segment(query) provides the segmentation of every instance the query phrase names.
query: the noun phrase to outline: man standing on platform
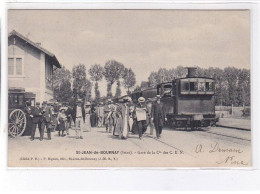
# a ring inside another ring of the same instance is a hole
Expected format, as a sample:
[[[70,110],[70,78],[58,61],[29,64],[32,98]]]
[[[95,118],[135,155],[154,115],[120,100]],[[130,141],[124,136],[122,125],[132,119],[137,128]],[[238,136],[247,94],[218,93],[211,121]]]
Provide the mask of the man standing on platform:
[[[134,119],[136,119],[137,129],[138,129],[139,139],[142,140],[143,136],[143,135],[145,132],[147,128],[146,118],[147,116],[147,110],[145,102],[145,98],[143,97],[139,97],[138,99],[138,103],[135,108],[134,113]]]
[[[167,119],[165,115],[164,106],[163,108],[163,103],[161,103],[160,96],[161,95],[157,95],[156,98],[156,102],[153,104],[151,114],[151,118],[154,123],[155,128],[156,132],[156,136],[158,139],[161,138],[162,129],[164,125],[164,123]]]
[[[68,104],[66,102],[65,106],[67,106],[67,111],[66,109],[65,113],[67,117],[66,133],[66,135],[69,135],[69,129],[71,129],[72,123],[72,117],[73,111],[72,107]]]
[[[47,131],[48,140],[51,140],[51,129],[52,125],[51,127],[52,110],[51,103],[47,103],[46,101],[44,102],[43,103],[43,117],[41,125],[41,137],[39,138],[43,139],[44,135],[44,134],[45,126]]]
[[[150,135],[153,135],[154,127],[153,123],[151,119],[151,114],[153,103],[152,105],[152,100],[148,98],[147,103],[146,107],[147,105],[147,127],[150,128]]]
[[[74,105],[73,112],[73,116],[74,124],[76,135],[79,139],[83,139],[82,132],[83,122],[83,118],[85,114],[84,108],[82,107],[82,103],[81,99],[78,99],[75,106]]]
[[[32,126],[31,137],[31,141],[33,141],[35,136],[36,128],[38,125],[38,128],[41,135],[41,129],[42,131],[41,127],[42,115],[42,109],[40,107],[40,103],[38,102],[36,102],[36,107],[32,107],[32,110],[30,116],[32,119]],[[41,137],[40,140],[41,141],[42,141]]]

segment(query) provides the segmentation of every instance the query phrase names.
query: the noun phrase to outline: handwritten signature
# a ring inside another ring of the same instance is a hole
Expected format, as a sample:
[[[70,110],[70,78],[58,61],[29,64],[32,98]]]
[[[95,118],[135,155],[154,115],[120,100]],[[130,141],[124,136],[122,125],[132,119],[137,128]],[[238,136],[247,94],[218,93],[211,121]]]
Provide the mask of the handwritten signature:
[[[213,153],[217,152],[222,153],[239,153],[237,154],[243,153],[243,150],[242,150],[238,148],[226,148],[220,147],[220,146],[218,142],[214,142],[216,143],[210,144],[210,146],[209,150],[206,150],[210,153]],[[206,151],[203,145],[202,144],[198,144],[195,149],[195,153],[202,153]]]
[[[213,142],[215,143],[211,143],[210,146],[206,147],[204,145],[200,144],[196,145],[195,149],[195,153],[199,154],[200,153],[205,153],[205,152],[210,154],[217,153],[240,154],[244,151],[239,148],[230,147],[226,148],[227,147],[221,147],[219,143],[217,142]],[[239,165],[243,165],[247,166],[248,164],[248,162],[246,162],[243,160],[238,159],[238,157],[233,155],[227,155],[224,160],[217,161],[216,163],[219,164],[224,164]]]
[[[249,164],[244,161],[239,159],[238,160],[236,156],[227,156],[223,161],[215,162],[218,164],[227,164],[238,165],[242,165],[249,166],[247,165]]]

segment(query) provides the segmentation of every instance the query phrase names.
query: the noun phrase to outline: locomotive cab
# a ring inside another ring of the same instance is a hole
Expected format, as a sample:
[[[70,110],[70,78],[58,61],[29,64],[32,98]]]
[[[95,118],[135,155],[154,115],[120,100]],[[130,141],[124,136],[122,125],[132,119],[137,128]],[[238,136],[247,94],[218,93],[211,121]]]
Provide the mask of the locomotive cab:
[[[175,116],[175,120],[174,124],[178,126],[183,125],[194,127],[215,125],[215,101],[214,96],[215,92],[214,87],[214,79],[210,78],[202,77],[188,77],[186,78],[181,78],[175,81],[177,85],[176,90],[176,94],[175,113],[174,111]]]
[[[214,97],[215,91],[214,79],[205,77],[196,77],[196,68],[188,68],[188,73],[187,77],[175,79],[171,82],[162,83],[157,85],[157,94],[161,96],[161,100],[163,103],[168,122],[173,125],[174,128],[196,128],[202,126],[207,126],[214,125],[216,121],[215,116],[215,101]]]

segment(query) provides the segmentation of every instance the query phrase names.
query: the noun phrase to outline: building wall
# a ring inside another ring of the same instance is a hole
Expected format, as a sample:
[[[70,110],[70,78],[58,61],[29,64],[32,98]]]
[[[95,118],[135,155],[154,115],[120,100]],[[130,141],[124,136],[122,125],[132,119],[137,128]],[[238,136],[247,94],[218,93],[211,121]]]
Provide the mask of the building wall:
[[[10,57],[14,56],[18,56],[23,58],[23,65],[24,71],[23,69],[24,74],[21,76],[8,76],[8,86],[11,87],[20,87],[25,88],[26,93],[27,92],[32,92],[36,94],[36,100],[37,102],[41,102],[45,100],[48,100],[53,98],[53,94],[52,90],[48,89],[46,89],[45,76],[45,61],[46,55],[42,52],[27,44],[17,38],[16,38],[15,42],[15,46],[12,38],[8,42],[8,56]]]

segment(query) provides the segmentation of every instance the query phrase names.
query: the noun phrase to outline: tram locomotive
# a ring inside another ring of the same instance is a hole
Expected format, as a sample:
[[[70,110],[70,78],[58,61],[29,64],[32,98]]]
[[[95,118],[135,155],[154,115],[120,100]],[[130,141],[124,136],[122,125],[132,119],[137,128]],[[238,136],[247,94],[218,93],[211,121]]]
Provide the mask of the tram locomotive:
[[[157,95],[161,95],[161,100],[164,104],[165,114],[166,112],[167,121],[174,129],[183,128],[187,129],[190,128],[195,129],[202,126],[204,127],[211,126],[216,124],[215,105],[215,101],[214,97],[215,91],[215,83],[214,79],[206,77],[196,77],[196,68],[188,68],[188,73],[185,78],[181,78],[175,79],[170,82],[167,82],[158,84],[156,88],[152,88],[140,91],[133,92],[130,96],[132,97],[133,101],[137,101],[140,96],[147,98],[153,98]]]

